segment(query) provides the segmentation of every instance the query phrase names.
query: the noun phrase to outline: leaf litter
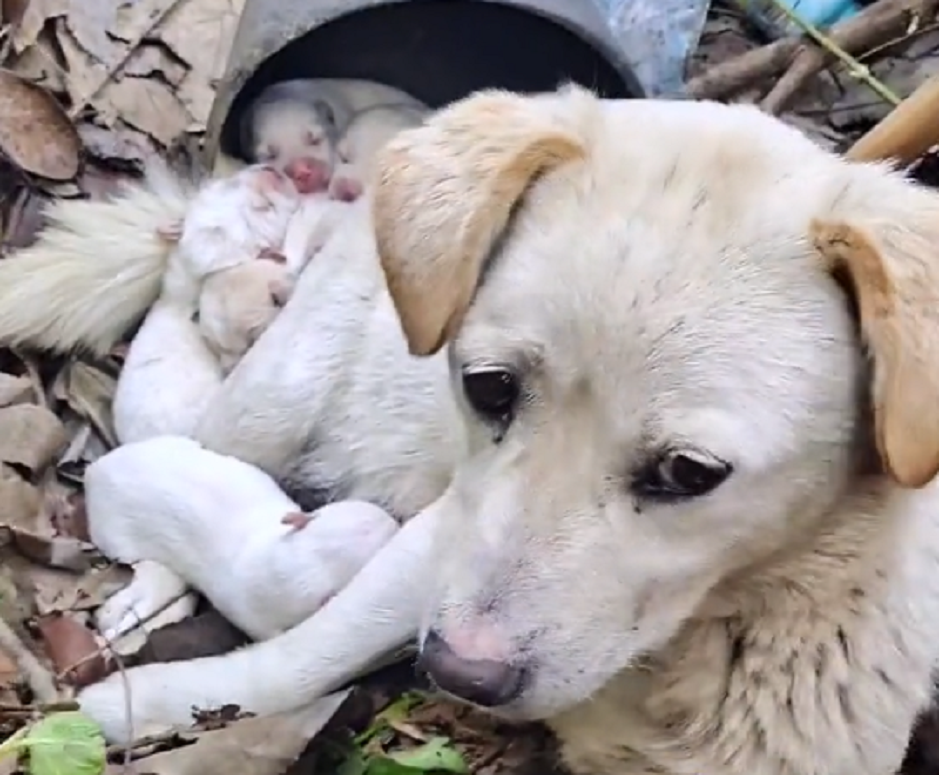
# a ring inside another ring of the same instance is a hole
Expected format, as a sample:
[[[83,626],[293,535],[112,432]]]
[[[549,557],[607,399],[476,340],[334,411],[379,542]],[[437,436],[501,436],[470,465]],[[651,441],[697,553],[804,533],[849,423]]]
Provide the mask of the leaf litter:
[[[130,749],[106,747],[94,722],[79,713],[73,699],[77,687],[136,665],[224,653],[247,643],[247,638],[204,602],[193,618],[155,631],[140,630],[110,645],[95,631],[92,615],[102,601],[129,581],[128,569],[104,561],[89,542],[81,485],[84,467],[116,444],[110,408],[122,354],[120,347],[101,363],[0,350],[0,774],[21,771],[38,775],[120,773],[128,760],[151,775],[185,775],[215,771],[243,775],[416,775],[433,772],[490,775],[543,775],[556,770],[551,737],[538,725],[510,726],[483,714],[428,696],[406,662],[376,671],[351,690],[337,693],[295,714],[255,719],[235,706],[194,710],[192,727],[136,742]],[[198,150],[244,0],[0,0],[0,255],[30,244],[43,224],[43,204],[53,197],[107,197],[154,152],[190,161]],[[885,105],[869,98],[862,84],[822,71],[781,114],[832,148],[844,148],[884,115]],[[904,95],[939,69],[939,35],[934,24],[889,45],[896,50],[872,64],[875,73]],[[762,46],[741,19],[716,3],[690,71],[695,78]],[[939,713],[925,720],[911,775],[922,761],[939,761]],[[758,102],[767,91],[751,79],[733,98]],[[935,184],[939,162],[928,156],[918,169]]]

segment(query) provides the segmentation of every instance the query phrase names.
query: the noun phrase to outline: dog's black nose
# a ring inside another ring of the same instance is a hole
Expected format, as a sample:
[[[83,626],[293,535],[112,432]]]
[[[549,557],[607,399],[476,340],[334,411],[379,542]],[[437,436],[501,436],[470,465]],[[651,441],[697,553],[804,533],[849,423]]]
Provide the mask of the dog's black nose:
[[[484,659],[467,659],[458,655],[437,631],[431,630],[427,635],[418,660],[418,668],[425,671],[440,689],[468,702],[484,707],[493,708],[506,704],[521,693],[525,677],[524,668],[496,660]]]

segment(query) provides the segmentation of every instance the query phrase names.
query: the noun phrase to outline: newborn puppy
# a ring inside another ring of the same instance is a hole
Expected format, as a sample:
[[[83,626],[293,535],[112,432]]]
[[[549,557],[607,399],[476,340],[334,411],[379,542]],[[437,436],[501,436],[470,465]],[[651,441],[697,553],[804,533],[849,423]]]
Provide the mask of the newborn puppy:
[[[178,250],[184,263],[196,280],[200,281],[209,274],[253,260],[263,253],[280,250],[290,219],[301,203],[300,195],[285,175],[269,165],[252,165],[227,178],[213,180],[202,187],[187,210],[180,231]]]
[[[226,618],[254,639],[267,639],[308,617],[345,586],[398,529],[397,523],[381,508],[358,500],[335,503],[306,516],[266,473],[235,458],[208,451],[192,439],[164,436],[118,447],[89,465],[85,473],[86,503],[90,538],[108,558],[135,566],[134,581],[107,601],[97,619],[102,632],[112,640],[175,598],[189,586],[204,593]],[[140,484],[132,489],[120,486],[130,475]],[[149,515],[145,534],[136,520],[143,514]],[[235,586],[225,583],[232,573],[244,581]],[[164,567],[170,558],[179,575]]]
[[[308,194],[326,190],[335,164],[335,148],[339,133],[337,110],[312,87],[308,81],[295,80],[276,83],[266,88],[249,107],[242,119],[242,147],[250,161],[272,165],[289,177],[300,193]],[[338,114],[344,120],[344,113]]]
[[[273,321],[292,294],[296,279],[282,253],[263,253],[254,260],[206,276],[200,293],[198,323],[202,335],[217,357],[223,373],[228,375],[241,358]]]
[[[276,169],[265,165],[253,165],[238,172],[230,178],[214,180],[201,189],[186,214],[179,236],[179,253],[198,288],[197,315],[200,332],[218,358],[223,371],[227,372],[257,339],[289,297],[299,266],[288,266],[282,252],[291,217],[300,209],[302,199],[288,178]]]
[[[423,109],[423,105],[410,95],[390,86],[358,79],[294,79],[275,83],[265,88],[244,113],[240,125],[242,151],[249,161],[271,164],[289,176],[302,194],[326,191],[336,164],[336,144],[358,112],[380,105],[390,105],[413,109]]]
[[[334,173],[329,190],[330,196],[337,200],[349,202],[361,197],[372,170],[373,162],[378,152],[397,132],[420,125],[428,113],[426,109],[409,105],[379,105],[360,112],[354,117],[337,145],[338,165]]]

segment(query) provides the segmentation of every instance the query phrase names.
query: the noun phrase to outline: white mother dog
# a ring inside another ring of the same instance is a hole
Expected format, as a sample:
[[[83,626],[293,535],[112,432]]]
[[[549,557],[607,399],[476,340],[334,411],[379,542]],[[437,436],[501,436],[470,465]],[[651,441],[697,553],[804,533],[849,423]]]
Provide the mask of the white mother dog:
[[[129,670],[136,733],[189,719],[191,707],[232,703],[262,715],[306,704],[419,631],[424,665],[441,687],[510,718],[546,718],[560,736],[568,765],[583,775],[891,775],[900,764],[914,718],[928,703],[939,643],[939,494],[931,483],[939,463],[939,197],[880,166],[849,165],[755,108],[691,102],[601,101],[577,89],[532,98],[491,91],[470,97],[395,138],[383,153],[371,209],[356,210],[361,228],[345,228],[307,269],[293,300],[231,376],[195,434],[205,445],[259,465],[283,482],[327,490],[333,497],[370,499],[410,521],[351,584],[315,615],[282,635],[226,656]],[[79,699],[115,739],[125,733],[122,678],[114,676],[85,690]]]

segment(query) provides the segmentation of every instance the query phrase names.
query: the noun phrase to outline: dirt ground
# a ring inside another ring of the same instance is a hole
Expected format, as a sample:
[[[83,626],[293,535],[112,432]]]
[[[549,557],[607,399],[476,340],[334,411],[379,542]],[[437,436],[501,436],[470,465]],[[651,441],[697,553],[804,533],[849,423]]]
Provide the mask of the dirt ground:
[[[32,242],[43,223],[42,207],[52,199],[107,196],[153,152],[190,163],[200,140],[240,9],[240,0],[81,0],[1,0],[0,11],[0,149],[0,212],[4,261]],[[92,611],[127,579],[127,570],[111,566],[89,545],[80,491],[83,467],[116,444],[109,407],[121,365],[121,348],[104,360],[68,359],[0,349],[0,740],[35,729],[45,719],[74,710],[74,689],[107,673],[136,665],[224,652],[245,642],[245,637],[211,610],[147,637],[140,633],[115,645],[116,657],[93,629]],[[131,752],[106,746],[92,731],[71,729],[85,750],[108,759],[107,771],[158,775],[223,771],[232,775],[404,775],[432,771],[471,772],[483,775],[542,775],[557,771],[553,741],[539,725],[515,727],[431,697],[407,660],[372,674],[351,691],[321,731],[245,717],[238,708],[206,709],[194,716],[195,728],[138,743]],[[830,31],[826,38],[848,61],[819,56],[820,47],[806,40],[771,42],[760,37],[737,10],[716,4],[688,70],[692,96],[752,102],[800,127],[828,147],[844,151],[892,110],[891,94],[901,100],[939,70],[939,30],[935,2],[880,0],[865,7],[861,19]],[[939,711],[922,719],[903,771],[907,775],[939,774]],[[41,775],[58,771],[39,767],[48,752],[35,743],[28,758],[0,754],[0,775],[22,769]],[[939,183],[939,161],[928,153],[914,169],[926,183]],[[101,763],[77,775],[92,775],[104,771]],[[263,737],[264,745],[248,746],[252,735]],[[20,131],[25,120],[35,131]]]

